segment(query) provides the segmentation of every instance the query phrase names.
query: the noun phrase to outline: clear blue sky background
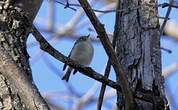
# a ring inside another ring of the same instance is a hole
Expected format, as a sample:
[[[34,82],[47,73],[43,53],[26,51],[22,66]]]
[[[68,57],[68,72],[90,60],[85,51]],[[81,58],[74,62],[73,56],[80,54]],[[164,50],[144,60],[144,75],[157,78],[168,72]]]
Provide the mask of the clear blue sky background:
[[[31,57],[30,59],[31,69],[32,67],[33,78],[40,92],[43,94],[47,92],[54,91],[62,91],[66,90],[65,81],[62,81],[59,76],[63,74],[62,68],[63,64],[50,56],[46,53],[43,53],[41,57],[40,53],[42,52],[39,48],[39,46],[34,46],[36,47],[29,48],[28,51]],[[173,63],[177,63],[178,61],[178,56],[177,58],[178,52],[178,43],[173,40],[172,39],[163,37],[161,40],[161,45],[164,47],[172,50],[172,53],[170,54],[164,51],[162,51],[162,67],[164,68],[172,64]],[[70,76],[70,82],[76,90],[77,91],[82,94],[88,91],[90,88],[95,82],[95,81],[79,73],[74,76]],[[97,71],[97,72],[102,73],[106,62],[107,62],[107,57],[100,43],[93,43],[95,51],[94,58],[91,65],[90,66]],[[62,5],[58,4],[56,4],[56,18],[55,20],[56,24],[56,28],[60,28],[58,27],[66,23],[72,16],[75,12],[74,12],[69,9],[64,9]],[[175,101],[178,96],[175,92],[178,90],[178,74],[176,71],[176,73],[172,75],[165,79],[165,83],[167,89],[168,87],[170,95],[174,95]],[[71,49],[74,43],[75,42],[73,40],[61,39],[54,44],[52,44],[55,48],[67,56]],[[100,18],[101,22],[105,24],[105,28],[106,28],[108,32],[113,32],[115,14],[114,13],[110,13],[105,15]],[[37,18],[42,18],[47,19],[48,5],[48,0],[44,0],[44,2],[38,14]],[[177,9],[174,9],[171,13],[171,18],[178,22],[178,16]],[[86,36],[89,33],[94,34],[88,31],[87,30],[87,26],[82,30],[78,32]],[[165,10],[167,9],[159,9],[160,16],[164,16],[166,11]],[[58,70],[54,69],[51,70],[47,64],[47,63],[52,63],[57,69]],[[176,110],[176,107],[178,110],[178,101],[176,101],[172,107],[172,110]],[[36,23],[39,28],[43,28],[46,26],[45,22],[42,24],[38,24],[37,20]],[[29,40],[28,38],[28,43],[35,42],[36,42],[34,38],[30,35]],[[93,105],[95,106],[91,105],[85,110],[88,110],[95,109],[96,105],[97,104]],[[115,80],[114,72],[112,70],[110,77],[113,80]],[[61,102],[61,100],[57,99],[54,99],[56,103],[65,104],[65,102]],[[44,33],[42,34],[46,37],[50,37],[52,35]],[[167,0],[162,0],[162,2],[167,2]],[[102,110],[107,110],[106,108]]]

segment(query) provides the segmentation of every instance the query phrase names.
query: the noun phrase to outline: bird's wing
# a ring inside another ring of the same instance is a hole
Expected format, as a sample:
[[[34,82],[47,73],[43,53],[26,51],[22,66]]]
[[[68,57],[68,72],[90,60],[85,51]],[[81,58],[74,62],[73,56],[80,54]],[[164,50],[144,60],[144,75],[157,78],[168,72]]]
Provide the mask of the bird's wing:
[[[68,56],[68,58],[70,58],[72,51],[77,43],[79,41],[77,40],[71,50]],[[63,72],[66,68],[67,66],[66,62],[63,67]]]

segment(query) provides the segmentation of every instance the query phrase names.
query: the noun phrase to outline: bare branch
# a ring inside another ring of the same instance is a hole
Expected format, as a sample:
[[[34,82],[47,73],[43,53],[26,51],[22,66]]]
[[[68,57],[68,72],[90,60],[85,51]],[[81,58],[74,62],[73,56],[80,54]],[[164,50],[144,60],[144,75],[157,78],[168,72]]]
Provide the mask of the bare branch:
[[[160,47],[160,49],[164,50],[165,52],[172,53],[172,50],[168,49],[164,47]]]
[[[121,12],[125,11],[129,9],[131,10],[135,10],[139,8],[140,8],[140,6],[138,7],[127,7],[126,9],[116,10],[115,9],[109,10],[105,10],[91,9],[94,11],[100,13],[108,13],[117,12]],[[71,6],[78,7],[83,7],[79,4],[70,4],[69,2],[67,7],[66,6],[67,5],[59,1],[55,1],[58,3],[65,6],[66,7],[65,8],[69,8],[75,11],[77,10]],[[114,2],[113,4],[115,4]]]
[[[101,87],[101,88],[98,100],[97,106],[97,110],[101,110],[102,105],[104,97],[105,89],[106,89],[106,85],[103,83]],[[107,79],[109,76],[109,75],[111,67],[111,62],[108,60],[105,70],[104,75]]]
[[[68,3],[70,2],[67,1],[67,4],[64,3],[56,0],[54,1],[60,4],[66,6],[63,8],[69,8],[74,11],[76,11],[76,9],[70,6],[72,5]]]
[[[162,8],[169,7],[178,8],[178,6],[171,3],[163,3],[162,6]]]
[[[178,30],[177,32],[178,27],[178,23],[176,21],[170,20],[168,21],[167,22],[164,29],[164,33],[166,36],[167,37],[173,38],[173,39],[177,41],[178,39]],[[163,22],[163,20],[159,20],[160,24],[164,23]]]
[[[167,21],[169,18],[170,13],[172,8],[170,4],[169,7],[168,7],[166,15],[163,23],[160,29],[160,36],[163,34],[164,28],[167,22]],[[174,0],[169,0],[171,5],[172,3],[173,5]]]

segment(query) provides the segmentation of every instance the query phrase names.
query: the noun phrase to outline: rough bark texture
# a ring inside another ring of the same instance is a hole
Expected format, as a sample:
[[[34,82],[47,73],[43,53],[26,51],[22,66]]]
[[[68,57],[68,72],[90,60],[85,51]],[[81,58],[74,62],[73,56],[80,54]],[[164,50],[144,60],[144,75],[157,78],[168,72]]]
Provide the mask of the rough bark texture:
[[[123,12],[119,14],[121,15],[117,17],[121,20],[118,20],[119,26],[117,32],[117,52],[119,57],[119,61],[120,61],[125,70],[127,70],[127,77],[130,84],[130,86],[134,92],[138,91],[155,96],[157,96],[165,100],[161,105],[157,106],[158,105],[154,103],[156,102],[151,103],[140,100],[136,100],[136,101],[138,105],[139,109],[144,110],[163,110],[163,109],[167,103],[165,97],[163,82],[164,82],[163,78],[161,75],[161,61],[160,40],[159,27],[157,15],[156,0],[120,0],[120,1],[119,5],[120,9],[124,9],[128,8],[129,9]],[[118,97],[118,102],[123,102],[121,97]],[[123,108],[122,104],[118,104],[119,108]],[[132,10],[131,9],[137,7],[138,7],[138,9]],[[128,7],[132,7],[130,10]],[[120,96],[119,93],[118,96]]]
[[[29,58],[28,54],[26,50],[26,42],[31,26],[33,20],[37,13],[40,6],[41,6],[42,0],[1,0],[0,3],[0,109],[3,110],[17,109],[18,110],[46,110],[50,109],[47,106],[47,105],[38,92],[37,88],[36,87],[33,83],[33,81],[31,75],[31,70],[29,64],[28,58]]]

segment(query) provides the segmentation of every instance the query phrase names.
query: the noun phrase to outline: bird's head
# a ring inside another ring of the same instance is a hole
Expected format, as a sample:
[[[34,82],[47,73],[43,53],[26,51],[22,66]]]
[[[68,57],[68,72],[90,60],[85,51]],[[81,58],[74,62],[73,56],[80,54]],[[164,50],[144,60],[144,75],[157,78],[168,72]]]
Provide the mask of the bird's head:
[[[77,42],[90,41],[90,35],[86,36],[81,36],[77,41]]]

